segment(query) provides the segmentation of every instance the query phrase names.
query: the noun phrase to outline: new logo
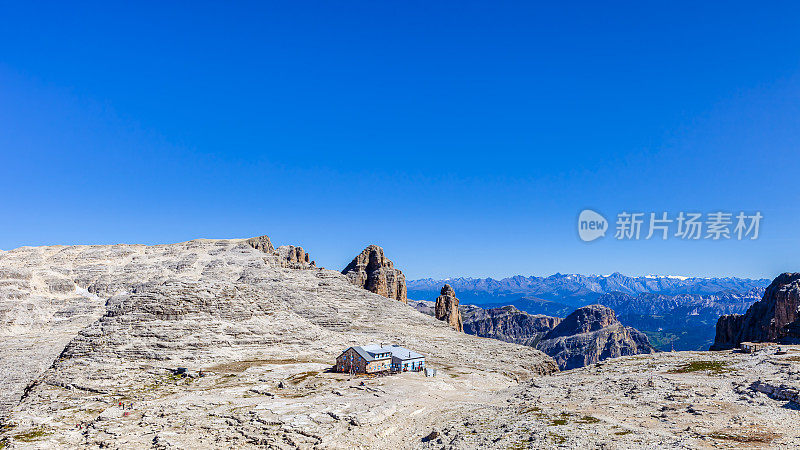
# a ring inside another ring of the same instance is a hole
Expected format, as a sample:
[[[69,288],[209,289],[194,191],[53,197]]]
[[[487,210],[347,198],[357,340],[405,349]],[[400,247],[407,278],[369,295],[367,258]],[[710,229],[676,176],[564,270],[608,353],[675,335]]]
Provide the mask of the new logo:
[[[605,236],[608,229],[608,222],[602,215],[590,209],[582,210],[578,219],[578,232],[580,239],[586,242],[589,242]]]

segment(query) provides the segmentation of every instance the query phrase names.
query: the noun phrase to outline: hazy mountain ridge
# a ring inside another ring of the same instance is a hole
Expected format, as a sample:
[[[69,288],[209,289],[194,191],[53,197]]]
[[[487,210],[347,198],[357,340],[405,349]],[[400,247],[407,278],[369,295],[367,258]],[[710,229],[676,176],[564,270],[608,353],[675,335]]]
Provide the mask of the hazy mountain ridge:
[[[437,280],[431,278],[407,281],[409,297],[419,300],[427,300],[436,297],[441,286],[446,283],[451,285],[465,302],[473,302],[478,305],[505,301],[511,297],[521,297],[526,296],[558,301],[565,304],[579,306],[591,303],[601,295],[616,292],[633,295],[646,293],[668,295],[717,295],[725,293],[744,293],[756,288],[765,288],[771,280],[730,277],[708,278],[668,276],[647,276],[631,277],[616,273],[607,276],[599,275],[557,274],[545,277],[532,276],[528,277],[520,275],[503,279],[462,277]]]

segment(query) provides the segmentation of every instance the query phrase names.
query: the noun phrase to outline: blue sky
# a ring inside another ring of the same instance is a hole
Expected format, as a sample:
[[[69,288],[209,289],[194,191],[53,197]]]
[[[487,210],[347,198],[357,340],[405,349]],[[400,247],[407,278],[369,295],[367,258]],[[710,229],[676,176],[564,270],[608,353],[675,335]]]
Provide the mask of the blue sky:
[[[800,5],[792,2],[707,2],[572,4],[517,2],[297,2],[209,3],[3,2],[0,13],[0,246],[93,243],[169,243],[200,237],[245,237],[266,234],[277,244],[302,244],[323,267],[340,269],[367,244],[378,243],[409,277],[546,275],[556,272],[771,277],[782,271],[800,271],[798,182],[800,130]],[[578,240],[575,220],[584,207],[600,211],[613,221],[617,212],[760,211],[764,217],[757,241],[617,241],[607,237],[588,244]]]

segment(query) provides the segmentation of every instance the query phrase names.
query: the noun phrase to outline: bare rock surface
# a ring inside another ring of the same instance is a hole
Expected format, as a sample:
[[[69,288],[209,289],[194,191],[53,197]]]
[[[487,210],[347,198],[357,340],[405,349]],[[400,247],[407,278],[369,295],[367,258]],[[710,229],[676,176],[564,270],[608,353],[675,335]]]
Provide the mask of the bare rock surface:
[[[536,347],[554,358],[562,371],[592,364],[609,358],[655,352],[646,335],[630,327],[626,327],[618,321],[613,310],[601,305],[590,305],[576,310],[561,321],[537,343]]]
[[[353,285],[364,288],[369,291],[404,303],[408,303],[405,275],[398,269],[394,268],[393,262],[385,257],[383,248],[376,245],[370,245],[357,256],[352,261],[342,272]]]
[[[751,306],[744,315],[733,314],[720,317],[717,323],[715,341],[711,350],[720,350],[734,348],[742,342],[769,342],[800,343],[800,273],[785,273],[777,277],[773,281],[767,288],[762,299]]]
[[[431,427],[463,404],[505,401],[494,393],[517,382],[557,371],[555,361],[535,349],[456,333],[450,327],[399,302],[353,286],[344,274],[314,267],[297,250],[274,248],[267,238],[244,240],[197,240],[176,244],[151,246],[135,245],[26,247],[0,253],[0,394],[0,442],[9,448],[140,448],[144,447],[219,448],[273,447],[278,448],[415,446]],[[437,378],[413,372],[385,378],[362,378],[328,372],[336,356],[349,345],[391,341],[425,354],[430,367],[438,368]]]
[[[435,317],[439,320],[445,321],[447,323],[457,331],[463,332],[463,323],[460,311],[459,310],[459,301],[453,289],[449,284],[445,284],[441,289],[439,297],[437,297],[435,304]]]
[[[505,405],[476,405],[472,408],[464,408],[438,425],[441,442],[427,443],[426,448],[575,448],[650,449],[673,448],[687,449],[710,448],[797,448],[800,444],[800,430],[796,426],[800,405],[791,400],[800,370],[800,347],[792,346],[786,355],[764,352],[745,354],[729,352],[670,352],[623,357],[529,381],[498,393],[509,397]]]

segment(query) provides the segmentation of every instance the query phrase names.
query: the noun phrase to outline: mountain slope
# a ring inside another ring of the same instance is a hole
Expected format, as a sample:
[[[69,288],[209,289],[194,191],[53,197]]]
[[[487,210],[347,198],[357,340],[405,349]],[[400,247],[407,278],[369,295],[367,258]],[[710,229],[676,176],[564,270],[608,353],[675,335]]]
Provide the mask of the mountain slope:
[[[345,446],[368,441],[367,428],[348,433],[349,423],[374,419],[374,427],[427,427],[428,421],[403,418],[420,407],[436,409],[437,397],[480,395],[522,379],[558,370],[551,358],[532,348],[457,333],[442,322],[419,313],[404,304],[351,285],[344,274],[315,267],[284,247],[274,249],[265,237],[255,240],[199,240],[159,246],[128,245],[19,248],[0,254],[1,367],[14,375],[0,379],[5,423],[43,435],[48,447],[149,446],[156,442],[183,447],[228,447],[246,444],[276,446],[306,445]],[[338,401],[342,398],[358,398],[358,384],[326,371],[345,347],[371,342],[394,342],[427,355],[429,366],[441,369],[442,376],[427,382],[418,373],[391,378],[393,395],[377,393],[370,402]],[[171,375],[179,366],[205,377],[185,379]],[[390,409],[399,412],[401,418],[373,418],[370,412]],[[129,417],[114,406],[119,401],[136,405]],[[240,417],[239,410],[245,406],[254,413]],[[77,423],[92,424],[83,431],[76,431]],[[427,393],[425,397],[411,396],[410,392]],[[269,417],[281,410],[281,420]],[[260,423],[279,423],[264,429]],[[27,366],[14,367],[27,358]]]

